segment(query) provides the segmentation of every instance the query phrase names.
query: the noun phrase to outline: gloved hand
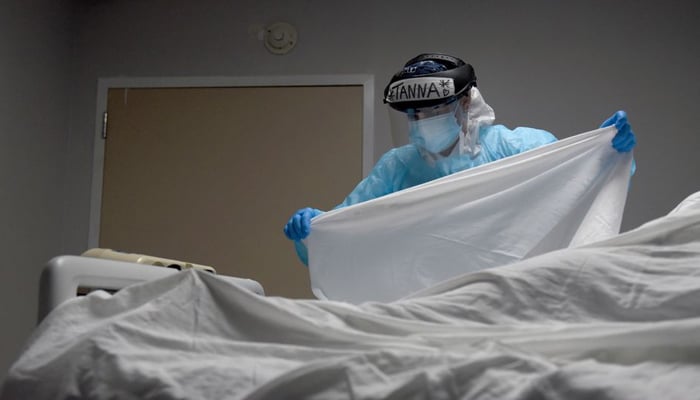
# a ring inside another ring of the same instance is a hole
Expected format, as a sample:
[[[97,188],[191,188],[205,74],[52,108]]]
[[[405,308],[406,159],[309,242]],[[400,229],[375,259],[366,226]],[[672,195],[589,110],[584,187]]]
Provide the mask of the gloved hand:
[[[627,115],[625,111],[618,111],[602,123],[601,128],[614,125],[618,131],[612,140],[612,147],[619,152],[630,152],[636,144],[636,138],[627,119]]]
[[[310,234],[311,226],[311,219],[324,212],[317,209],[307,207],[299,210],[294,214],[292,216],[284,228],[285,235],[291,240],[300,240],[305,238]]]

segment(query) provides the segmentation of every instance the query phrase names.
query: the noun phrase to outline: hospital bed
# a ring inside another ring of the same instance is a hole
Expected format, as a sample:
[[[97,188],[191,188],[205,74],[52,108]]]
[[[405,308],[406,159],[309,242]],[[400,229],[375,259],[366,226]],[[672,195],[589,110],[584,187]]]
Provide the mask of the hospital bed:
[[[143,264],[136,262],[130,262],[83,256],[64,255],[51,258],[42,271],[40,278],[38,321],[40,321],[54,309],[67,300],[98,290],[114,293],[123,288],[132,284],[154,280],[178,273],[179,269]],[[220,275],[220,278],[260,295],[264,295],[264,290],[260,284],[253,280]]]
[[[85,269],[86,264],[96,261],[63,255],[50,262],[43,280],[45,311],[53,309],[37,328],[0,390],[0,399],[32,398],[209,399],[457,398],[476,399],[683,399],[698,398],[700,377],[700,191],[666,216],[607,240],[578,248],[562,249],[512,264],[455,277],[409,298],[390,303],[370,302],[358,305],[334,301],[300,300],[264,296],[257,285],[196,270],[176,271],[99,260],[100,268]],[[66,302],[80,286],[120,289],[112,295],[99,290]]]
[[[81,264],[95,261],[69,257],[53,260],[42,285],[42,316],[47,312],[0,389],[0,400],[21,398],[162,399],[554,399],[698,399],[700,376],[700,191],[684,200],[670,213],[630,231],[578,244],[483,269],[466,253],[433,262],[463,272],[394,301],[352,302],[290,299],[264,295],[257,285],[195,269],[176,271],[130,266],[140,277],[126,276],[126,265],[103,261],[99,264],[115,266],[105,280],[92,275],[108,268],[80,269]],[[572,167],[568,155],[561,169],[571,169],[553,185],[549,165],[541,174],[542,185],[507,183],[500,195],[515,197],[503,204],[539,205],[543,193],[558,192],[570,176],[585,177],[572,186],[588,196],[567,196],[573,201],[589,199],[591,185],[601,184],[598,192],[605,193],[609,179],[587,181],[588,177],[615,176],[617,197],[625,198],[631,160],[611,155],[624,165],[586,154]],[[341,232],[341,245],[346,245],[359,214],[383,216],[395,207],[394,194],[336,212],[352,225]],[[521,172],[525,162],[535,162],[549,150],[544,148],[472,169],[471,178],[488,183],[502,180],[485,178],[488,173],[505,174],[505,167]],[[348,279],[334,279],[348,292],[360,291],[375,294],[346,269]],[[421,200],[443,201],[445,197],[418,191],[435,189],[440,182],[407,191]],[[389,277],[396,282],[411,272],[420,277],[433,270],[408,268]],[[557,240],[570,224],[556,225],[547,231]],[[571,142],[564,139],[549,148],[567,150]],[[588,208],[584,214],[596,222],[606,222]],[[599,148],[609,152],[609,138],[602,137]],[[611,195],[590,203],[609,206]],[[510,214],[498,214],[499,208],[483,215],[499,215],[511,222]],[[89,293],[71,301],[81,286]],[[355,249],[341,261],[357,259]],[[382,287],[377,278],[366,286]],[[332,213],[326,213],[325,224],[331,222]],[[595,164],[581,173],[581,165]],[[532,212],[521,223],[532,222]],[[472,246],[476,239],[460,241]]]

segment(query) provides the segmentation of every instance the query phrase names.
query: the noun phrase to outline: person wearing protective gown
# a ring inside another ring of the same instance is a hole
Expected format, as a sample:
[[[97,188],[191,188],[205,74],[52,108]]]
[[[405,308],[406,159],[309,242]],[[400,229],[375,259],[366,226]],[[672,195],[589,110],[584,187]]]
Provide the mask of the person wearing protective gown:
[[[519,126],[512,130],[502,125],[494,124],[495,114],[492,108],[486,103],[476,85],[476,75],[472,66],[460,59],[449,55],[436,53],[425,53],[412,58],[392,78],[384,91],[384,102],[394,109],[406,115],[409,131],[409,144],[391,149],[381,157],[366,178],[359,183],[336,208],[341,208],[373,199],[551,143],[557,140],[555,136],[544,130]],[[295,212],[284,227],[284,234],[294,243],[297,254],[304,264],[308,265],[307,249],[302,240],[308,236],[311,230],[311,219],[324,212],[316,208],[306,207]],[[601,127],[614,125],[618,131],[612,141],[612,145],[618,152],[629,152],[636,145],[636,139],[624,111],[618,111],[602,123]]]

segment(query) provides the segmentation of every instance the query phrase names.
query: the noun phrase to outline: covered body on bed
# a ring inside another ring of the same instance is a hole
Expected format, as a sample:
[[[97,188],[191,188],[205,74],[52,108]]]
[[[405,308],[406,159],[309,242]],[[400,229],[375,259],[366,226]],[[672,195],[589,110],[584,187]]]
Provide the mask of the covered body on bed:
[[[389,303],[369,302],[359,305],[338,302],[262,297],[210,274],[190,271],[126,288],[114,295],[98,292],[67,302],[49,315],[34,334],[21,358],[14,364],[3,387],[1,398],[148,398],[171,399],[198,398],[438,398],[501,399],[505,398],[630,399],[684,398],[697,393],[700,371],[700,192],[669,215],[610,239],[578,248],[559,250],[506,266],[459,276],[405,300]]]
[[[62,303],[40,323],[0,389],[0,399],[32,398],[151,399],[255,399],[259,398],[324,399],[459,399],[631,399],[688,398],[700,388],[700,191],[679,204],[671,213],[624,234],[615,234],[620,219],[594,218],[591,222],[610,229],[584,229],[580,232],[605,232],[604,240],[578,235],[578,230],[551,224],[554,233],[573,232],[557,250],[522,252],[500,265],[475,265],[467,247],[451,249],[456,255],[440,262],[453,273],[429,284],[399,288],[417,289],[395,301],[339,301],[299,300],[262,296],[230,279],[192,269],[126,287],[113,295],[101,290]],[[570,207],[569,215],[585,217],[599,215],[588,206],[601,202],[596,190],[614,189],[617,207],[624,203],[630,159],[613,154],[583,161],[601,175],[575,184],[587,207]],[[363,204],[342,213],[362,216]],[[501,163],[515,166],[531,153]],[[329,293],[337,288],[321,280],[317,281]],[[333,215],[315,226],[322,233]],[[351,293],[356,284],[348,281],[344,293]],[[506,197],[522,192],[505,187]],[[489,169],[475,170],[469,173],[478,175]],[[601,145],[606,140],[592,134]],[[542,237],[560,239],[546,232]]]

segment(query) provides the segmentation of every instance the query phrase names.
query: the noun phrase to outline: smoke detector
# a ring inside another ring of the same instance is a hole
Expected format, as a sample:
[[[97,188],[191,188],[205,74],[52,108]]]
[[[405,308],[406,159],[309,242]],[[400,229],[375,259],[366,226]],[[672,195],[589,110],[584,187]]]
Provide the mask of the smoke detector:
[[[271,53],[280,55],[285,54],[292,50],[296,44],[297,40],[297,32],[293,25],[283,22],[277,22],[266,27],[263,33],[263,39],[265,46]]]

